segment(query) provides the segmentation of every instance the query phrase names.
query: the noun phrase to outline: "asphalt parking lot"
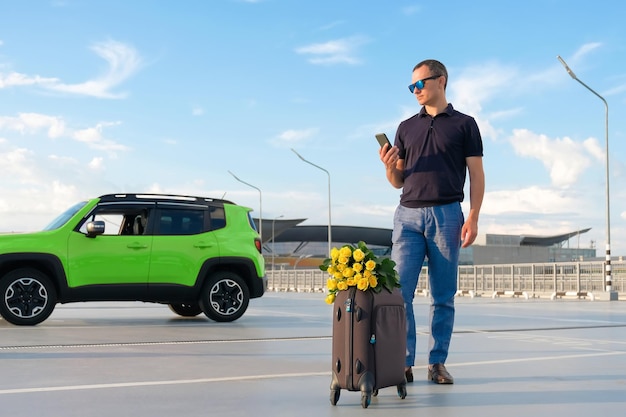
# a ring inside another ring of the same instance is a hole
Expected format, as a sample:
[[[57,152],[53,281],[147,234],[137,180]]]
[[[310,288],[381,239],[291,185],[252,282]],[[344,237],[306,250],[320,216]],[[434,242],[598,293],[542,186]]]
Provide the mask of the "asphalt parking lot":
[[[252,301],[246,315],[235,323],[215,323],[201,316],[192,319],[178,318],[166,306],[138,303],[86,303],[59,305],[49,319],[36,327],[17,327],[0,320],[0,415],[15,417],[39,415],[52,416],[123,416],[146,417],[181,415],[196,416],[360,416],[364,415],[399,416],[581,416],[599,412],[621,416],[626,408],[626,301],[557,300],[510,298],[457,298],[457,322],[447,367],[456,379],[453,386],[438,386],[425,381],[427,298],[415,298],[416,314],[423,316],[417,348],[423,352],[415,369],[416,381],[408,386],[407,399],[400,399],[394,388],[381,389],[367,410],[362,410],[359,393],[342,391],[336,407],[329,402],[331,329],[331,307],[325,304],[321,293],[271,293]]]

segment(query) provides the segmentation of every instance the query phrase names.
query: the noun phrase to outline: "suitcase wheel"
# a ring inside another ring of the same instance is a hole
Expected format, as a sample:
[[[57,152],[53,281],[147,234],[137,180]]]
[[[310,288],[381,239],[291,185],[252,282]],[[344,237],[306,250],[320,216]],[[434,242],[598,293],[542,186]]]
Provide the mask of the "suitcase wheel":
[[[407,393],[406,384],[401,384],[397,386],[397,391],[398,395],[401,399],[405,399],[407,395]]]
[[[333,406],[336,405],[339,399],[340,395],[340,389],[331,389],[330,394],[330,402]]]
[[[361,402],[362,408],[366,408],[370,405],[371,401],[371,393],[369,392],[362,392],[361,397]]]

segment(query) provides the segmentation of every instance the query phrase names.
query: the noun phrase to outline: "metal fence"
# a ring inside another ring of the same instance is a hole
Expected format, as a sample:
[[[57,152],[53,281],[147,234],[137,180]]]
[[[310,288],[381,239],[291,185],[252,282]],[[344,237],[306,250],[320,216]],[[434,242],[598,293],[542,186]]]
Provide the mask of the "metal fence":
[[[487,296],[495,297],[505,295],[529,297],[554,297],[570,296],[595,298],[594,296],[605,292],[604,262],[591,262],[580,262],[527,264],[463,265],[458,267],[458,295]],[[328,274],[318,269],[280,269],[267,271],[268,291],[325,292]],[[612,261],[612,288],[619,293],[626,293],[626,261]],[[427,274],[429,269],[425,265],[422,269],[416,294],[428,295],[429,289]]]

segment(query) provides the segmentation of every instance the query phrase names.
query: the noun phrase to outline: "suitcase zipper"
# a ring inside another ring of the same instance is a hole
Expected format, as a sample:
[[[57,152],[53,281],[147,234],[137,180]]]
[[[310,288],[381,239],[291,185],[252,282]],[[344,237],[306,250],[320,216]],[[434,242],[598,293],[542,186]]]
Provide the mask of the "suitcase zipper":
[[[354,361],[355,359],[353,354],[354,332],[354,324],[355,316],[353,313],[352,309],[355,302],[356,288],[350,288],[349,291],[350,291],[349,296],[346,301],[346,312],[350,314],[349,323],[349,339],[348,343],[349,349],[349,363],[347,375],[347,381],[349,385],[349,390],[354,390]]]

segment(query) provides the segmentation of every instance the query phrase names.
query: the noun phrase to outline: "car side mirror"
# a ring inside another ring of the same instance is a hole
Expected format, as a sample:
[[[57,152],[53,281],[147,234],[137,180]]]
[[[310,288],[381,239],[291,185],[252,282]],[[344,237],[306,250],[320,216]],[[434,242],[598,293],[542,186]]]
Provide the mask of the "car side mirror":
[[[87,237],[95,238],[98,235],[100,235],[104,233],[105,229],[105,223],[106,222],[98,220],[100,221],[91,221],[86,224]]]

